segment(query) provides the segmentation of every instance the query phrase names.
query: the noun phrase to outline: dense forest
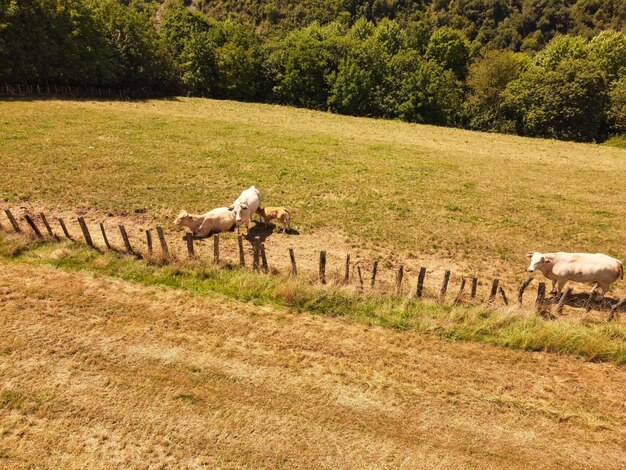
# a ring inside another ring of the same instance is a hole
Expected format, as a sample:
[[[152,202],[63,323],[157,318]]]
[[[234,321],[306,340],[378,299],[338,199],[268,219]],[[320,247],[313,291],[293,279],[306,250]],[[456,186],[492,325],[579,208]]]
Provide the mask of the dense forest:
[[[145,96],[184,95],[286,104],[352,115],[401,119],[407,121],[581,141],[601,141],[612,135],[626,134],[626,3],[622,0],[273,0],[269,1],[251,0],[0,0],[0,81],[7,83],[51,84],[132,89]]]

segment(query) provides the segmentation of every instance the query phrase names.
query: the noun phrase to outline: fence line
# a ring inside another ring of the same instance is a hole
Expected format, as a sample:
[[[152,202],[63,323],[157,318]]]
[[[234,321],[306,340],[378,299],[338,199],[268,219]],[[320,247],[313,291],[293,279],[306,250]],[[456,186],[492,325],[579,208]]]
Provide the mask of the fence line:
[[[152,93],[145,89],[85,86],[51,83],[40,84],[26,83],[9,83],[5,81],[0,81],[0,96],[11,97],[24,97],[35,96],[62,98],[119,99],[125,100],[134,99],[143,99],[153,97],[161,97],[166,95]]]
[[[546,318],[556,318],[552,312],[552,303],[558,301],[555,314],[560,315],[568,300],[572,298],[572,287],[568,288],[558,299],[546,300],[546,282],[539,282],[535,304],[536,313]],[[252,241],[253,255],[252,270],[256,272],[270,273],[264,244],[257,235]],[[495,277],[492,281],[490,291],[485,303],[492,306],[500,295],[505,306],[510,304],[499,279]],[[164,261],[174,260],[170,252],[162,226],[155,226],[161,248],[161,254]],[[319,284],[327,284],[327,252],[323,249],[319,254],[319,268],[317,280]],[[77,216],[76,221],[88,246],[99,251],[94,242],[85,219]],[[142,258],[142,254],[132,247],[130,239],[123,224],[118,227],[127,254]],[[424,298],[424,287],[427,271],[427,267],[420,267],[414,298],[419,299]],[[397,296],[401,295],[405,271],[404,264],[399,264],[395,279],[395,289],[387,289]],[[39,239],[47,238],[39,229],[36,222],[37,216],[24,214],[23,219],[31,229],[33,235]],[[443,280],[436,299],[440,302],[444,302],[451,276],[450,270],[445,270]],[[15,233],[23,235],[24,233],[13,213],[7,208],[4,213]],[[44,213],[40,212],[37,217],[45,227],[49,239],[61,240],[53,231]],[[198,259],[194,245],[194,236],[190,233],[186,233],[185,238],[189,258]],[[220,267],[220,253],[219,234],[214,234],[213,239],[213,263]],[[350,285],[350,254],[346,254],[345,271],[338,284]],[[375,259],[372,264],[370,291],[376,290],[376,280],[379,268],[379,260]],[[451,305],[457,305],[462,302],[466,283],[466,277],[461,277],[459,290]],[[534,278],[530,277],[523,281],[518,290],[518,304],[522,306],[524,293]],[[237,235],[237,241],[240,267],[245,267],[245,258],[242,235]],[[293,277],[298,275],[294,248],[289,248],[288,253],[291,267],[290,273]],[[151,228],[144,231],[147,243],[148,258],[154,258]],[[626,307],[626,298],[611,306],[609,320],[613,319],[619,310]],[[355,266],[358,274],[357,292],[364,292],[364,285],[361,265],[358,261]],[[100,222],[99,226],[104,244],[109,251],[113,249],[108,239],[104,223]],[[478,278],[474,275],[471,279],[471,289],[470,300],[475,301],[477,292]],[[63,219],[56,217],[66,239],[74,241]],[[0,230],[11,230],[9,228],[0,223]],[[587,309],[590,309],[591,299],[586,304]]]

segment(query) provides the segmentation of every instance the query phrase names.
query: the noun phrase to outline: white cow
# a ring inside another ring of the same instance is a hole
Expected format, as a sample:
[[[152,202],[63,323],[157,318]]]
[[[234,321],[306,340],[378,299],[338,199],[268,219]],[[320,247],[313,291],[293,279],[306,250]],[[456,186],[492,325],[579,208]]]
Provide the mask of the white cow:
[[[252,216],[261,206],[261,195],[259,191],[255,186],[251,186],[251,187],[243,191],[230,208],[235,213],[235,221],[237,228],[243,223],[246,227],[249,231],[249,223],[252,218]]]
[[[189,228],[195,237],[208,237],[213,233],[217,233],[231,230],[235,224],[235,213],[226,207],[220,207],[201,215],[190,214],[183,210],[175,220],[174,224],[183,226]]]
[[[574,253],[559,252],[555,253],[547,253],[531,252],[526,255],[531,260],[527,271],[532,272],[538,269],[544,276],[552,281],[552,293],[556,284],[559,295],[567,281],[595,283],[592,292],[598,287],[602,289],[604,295],[609,289],[611,284],[620,278],[624,278],[624,269],[621,261],[604,254]]]

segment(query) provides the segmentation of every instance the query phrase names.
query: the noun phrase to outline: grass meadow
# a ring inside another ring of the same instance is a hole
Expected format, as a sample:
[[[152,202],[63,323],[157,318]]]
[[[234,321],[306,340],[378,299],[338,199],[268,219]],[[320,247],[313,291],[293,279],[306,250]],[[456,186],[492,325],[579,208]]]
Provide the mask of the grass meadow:
[[[557,320],[547,320],[532,311],[533,292],[526,295],[524,307],[482,302],[492,276],[501,277],[512,299],[514,282],[525,276],[527,250],[599,250],[626,259],[623,224],[626,219],[626,150],[617,147],[575,144],[349,117],[274,106],[183,98],[140,102],[29,100],[0,102],[0,207],[65,217],[74,238],[80,240],[75,216],[85,215],[98,246],[103,247],[95,222],[106,223],[114,250],[96,250],[65,240],[40,240],[11,233],[3,215],[0,242],[0,467],[12,468],[580,468],[622,469],[626,462],[626,410],[622,399],[626,383],[626,324],[623,317],[607,323],[607,313],[567,308]],[[181,208],[194,213],[230,203],[242,189],[254,183],[261,189],[266,204],[290,206],[298,233],[266,238],[271,275],[236,267],[235,235],[223,234],[221,266],[211,263],[211,240],[197,242],[199,259],[187,260],[180,231],[170,223]],[[140,260],[121,253],[116,224],[125,223],[136,249],[145,254],[143,229],[162,223],[175,257],[170,265],[151,255]],[[339,282],[346,252],[368,275],[369,261],[380,256],[383,281],[359,294],[354,276],[349,287]],[[480,300],[453,304],[460,273],[481,275]],[[320,249],[329,250],[329,285],[319,286],[314,274]],[[425,301],[414,300],[415,266],[428,265]],[[446,301],[435,301],[443,268],[455,269]],[[393,276],[399,260],[409,261],[401,295],[393,294]],[[296,246],[299,276],[287,276],[289,264],[279,264],[288,246]],[[613,295],[626,292],[621,282]]]
[[[94,250],[68,242],[58,243],[39,243],[22,237],[0,237],[0,260],[23,262],[36,266],[48,266],[75,271],[86,271],[147,286],[167,287],[186,291],[198,296],[221,296],[225,298],[256,305],[260,308],[287,309],[292,312],[347,319],[360,323],[403,331],[415,331],[450,340],[473,341],[515,349],[550,352],[579,356],[591,361],[626,364],[626,324],[619,322],[607,323],[604,317],[577,315],[562,318],[557,321],[547,320],[533,313],[532,309],[513,306],[507,308],[466,303],[455,306],[453,301],[418,300],[372,291],[360,294],[335,282],[329,286],[311,286],[307,278],[253,273],[246,269],[226,269],[201,261],[176,261],[171,265],[162,265],[157,258],[142,261],[113,252],[101,254]]]
[[[294,211],[294,224],[304,236],[314,236],[317,249],[333,249],[327,235],[342,237],[342,243],[390,259],[429,257],[461,264],[472,272],[520,280],[524,275],[527,250],[604,252],[626,260],[626,240],[623,224],[626,219],[626,150],[614,147],[534,139],[336,115],[277,106],[182,98],[170,100],[131,102],[83,101],[2,101],[0,107],[0,199],[9,204],[36,204],[65,209],[89,208],[102,214],[125,215],[141,213],[163,224],[172,220],[181,208],[195,213],[231,203],[242,189],[254,184],[261,189],[266,205],[286,205]]]
[[[56,258],[60,267],[86,255],[59,245],[51,258],[44,245],[30,251],[30,257],[41,257],[40,263],[0,259],[0,375],[0,467],[10,469],[35,468],[390,468],[583,468],[622,469],[625,462],[626,412],[623,401],[626,373],[617,365],[591,363],[564,355],[522,352],[462,341],[444,341],[430,336],[318,315],[305,315],[264,304],[239,302],[212,291],[203,296],[186,289],[130,281],[84,269],[59,268],[43,260]],[[117,266],[128,277],[130,266]]]

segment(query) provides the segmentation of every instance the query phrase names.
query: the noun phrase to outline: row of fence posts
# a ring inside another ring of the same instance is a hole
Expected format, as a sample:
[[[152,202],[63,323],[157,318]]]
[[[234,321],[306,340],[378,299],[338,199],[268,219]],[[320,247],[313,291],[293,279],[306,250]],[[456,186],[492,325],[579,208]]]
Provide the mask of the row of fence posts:
[[[149,94],[142,90],[130,89],[121,89],[106,87],[60,85],[55,83],[37,84],[31,84],[27,83],[19,84],[12,84],[5,82],[0,82],[0,95],[11,96],[50,96],[74,98],[134,99],[149,96]]]
[[[253,240],[253,270],[268,273],[269,268],[264,244],[257,235]],[[552,303],[546,301],[546,282],[539,282],[535,304],[535,312],[546,318],[554,318],[551,308]],[[504,304],[508,307],[509,301],[499,279],[495,278],[492,282],[487,304],[493,304],[499,294]],[[120,224],[118,228],[126,253],[141,258],[141,254],[134,249],[124,226]],[[170,259],[171,255],[162,226],[155,227],[163,258]],[[424,294],[424,287],[427,271],[427,267],[420,267],[416,285],[415,298],[422,298]],[[327,284],[326,275],[327,251],[320,251],[318,279],[321,284]],[[77,220],[86,243],[91,248],[96,248],[87,225],[83,217],[78,217]],[[572,293],[572,288],[570,287],[557,299],[556,314],[561,314]],[[404,265],[400,264],[396,273],[395,284],[395,295],[401,295],[404,277]],[[26,213],[23,217],[35,236],[41,240],[44,236],[32,217]],[[439,293],[439,301],[443,301],[447,294],[451,273],[446,269]],[[188,232],[185,236],[188,258],[196,258],[193,234]],[[219,234],[213,234],[213,262],[219,265],[220,259]],[[10,209],[4,209],[5,214],[15,232],[22,233],[22,229]],[[245,267],[245,255],[242,234],[237,235],[240,267]],[[534,278],[529,276],[520,286],[518,292],[518,304],[522,306],[524,293]],[[459,290],[452,303],[456,305],[461,302],[468,279],[462,276]],[[351,266],[350,254],[346,255],[343,283],[348,284],[350,280]],[[152,231],[148,228],[145,232],[149,257],[154,255]],[[375,288],[378,272],[379,260],[373,260],[370,288]],[[52,229],[45,215],[42,211],[39,216],[49,236],[59,239]],[[294,248],[288,248],[292,275],[298,274]],[[109,241],[104,224],[100,222],[99,226],[104,243],[108,251],[113,249]],[[477,293],[478,279],[475,275],[471,278],[470,299],[476,299]],[[66,239],[74,241],[68,230],[64,220],[56,217]],[[358,288],[361,293],[364,289],[364,282],[360,264],[357,263]],[[613,319],[618,310],[626,305],[625,298],[612,307],[609,319]],[[587,310],[590,310],[590,300],[587,304]],[[0,229],[4,228],[0,222]]]

